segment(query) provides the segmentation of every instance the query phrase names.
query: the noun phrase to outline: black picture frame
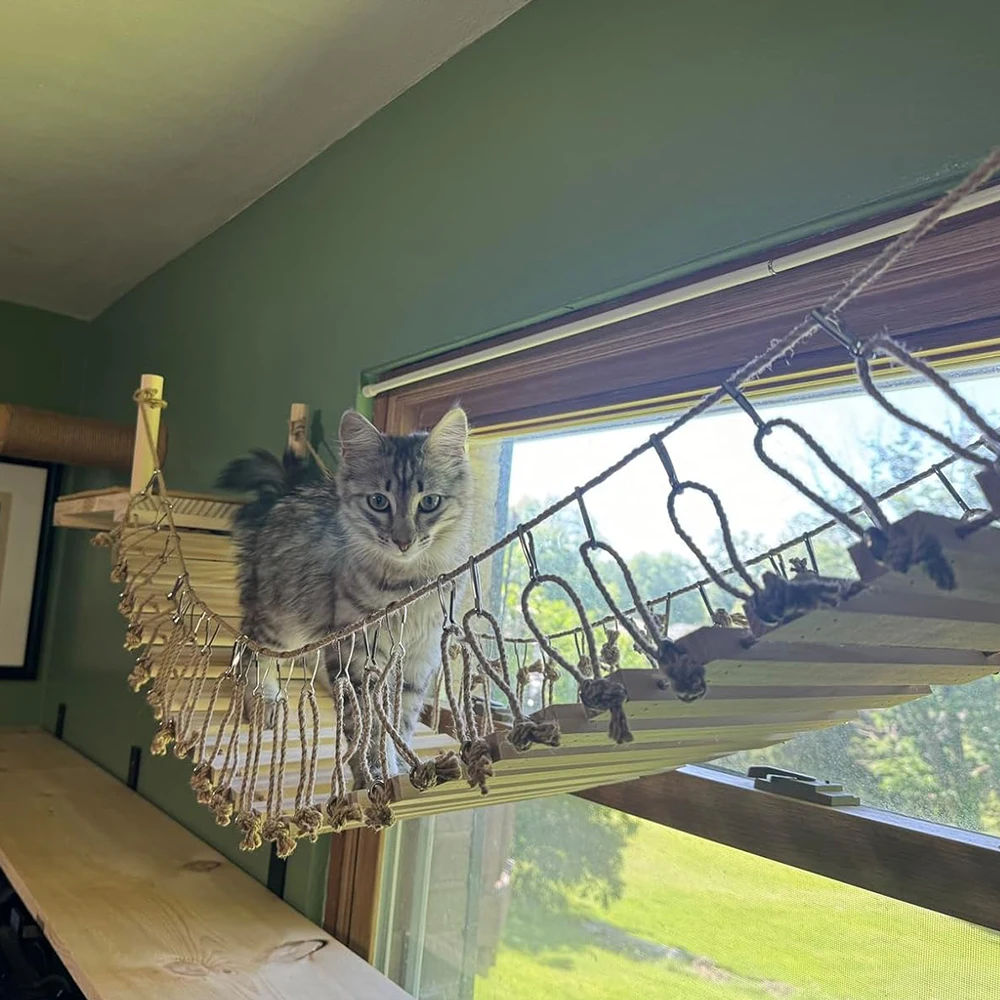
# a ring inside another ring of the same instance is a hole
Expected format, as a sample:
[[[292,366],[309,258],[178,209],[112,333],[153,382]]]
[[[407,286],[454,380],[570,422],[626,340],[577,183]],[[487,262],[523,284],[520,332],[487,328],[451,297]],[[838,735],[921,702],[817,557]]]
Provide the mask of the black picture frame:
[[[55,504],[59,494],[62,471],[62,466],[54,464],[0,456],[0,465],[15,465],[46,469],[46,478],[28,624],[28,631],[22,665],[0,665],[0,680],[36,680],[39,671],[51,570],[53,546],[55,537],[53,519]]]

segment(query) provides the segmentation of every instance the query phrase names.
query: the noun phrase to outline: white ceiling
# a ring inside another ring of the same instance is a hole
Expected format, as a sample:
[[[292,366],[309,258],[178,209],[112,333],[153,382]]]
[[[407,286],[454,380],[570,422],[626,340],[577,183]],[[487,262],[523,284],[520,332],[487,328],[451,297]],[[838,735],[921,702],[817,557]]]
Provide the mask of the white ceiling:
[[[5,0],[0,6],[0,298],[84,318],[93,317],[135,284],[229,219],[443,62],[529,1],[525,0]]]

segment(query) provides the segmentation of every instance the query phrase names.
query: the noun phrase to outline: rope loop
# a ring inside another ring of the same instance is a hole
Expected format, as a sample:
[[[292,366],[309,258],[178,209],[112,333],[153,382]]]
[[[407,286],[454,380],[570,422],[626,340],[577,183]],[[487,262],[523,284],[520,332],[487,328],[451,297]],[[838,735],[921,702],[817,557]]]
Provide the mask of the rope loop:
[[[488,610],[472,608],[463,618],[466,640],[484,673],[502,692],[506,698],[514,720],[514,725],[507,739],[522,753],[535,743],[556,747],[560,744],[560,732],[558,724],[554,721],[532,722],[526,718],[521,708],[520,700],[511,685],[508,661],[502,632],[499,622]],[[485,621],[490,629],[498,649],[499,670],[483,651],[480,640],[472,624],[477,618]]]
[[[595,637],[582,601],[570,584],[561,576],[554,574],[541,574],[533,577],[523,589],[521,597],[521,609],[525,622],[543,651],[567,671],[580,684],[586,679],[575,665],[556,649],[538,625],[530,609],[530,596],[536,588],[546,584],[552,584],[560,588],[570,600],[576,611],[584,637],[587,653],[597,675],[601,676]]]
[[[690,550],[694,554],[716,585],[738,599],[746,600],[759,589],[737,553],[727,516],[717,494],[709,487],[693,481],[675,482],[668,496],[667,503],[668,515],[675,530]],[[730,559],[732,568],[749,588],[749,592],[743,591],[728,583],[681,525],[676,512],[676,499],[689,489],[701,493],[709,498],[713,505],[719,522],[725,548]]]
[[[870,369],[870,361],[881,355],[893,359],[931,383],[957,407],[965,418],[982,434],[985,442],[994,450],[995,456],[1000,456],[1000,436],[971,403],[944,378],[929,365],[910,352],[901,344],[885,332],[873,337],[864,344],[856,359],[857,374],[864,389],[887,412],[901,422],[920,431],[965,460],[985,468],[997,467],[1000,458],[989,459],[958,443],[950,437],[918,419],[905,413],[888,400],[875,384]]]
[[[808,487],[792,473],[768,456],[763,447],[763,437],[776,427],[784,427],[794,432],[810,449],[828,470],[860,498],[865,509],[878,528],[884,531],[888,529],[889,523],[874,496],[835,462],[826,450],[800,425],[791,419],[778,417],[768,421],[759,428],[754,438],[754,448],[759,458],[766,467],[789,483],[810,500],[853,533],[863,539],[866,531],[847,514],[843,512]]]
[[[620,624],[631,637],[638,648],[650,659],[655,659],[661,638],[657,622],[639,592],[638,586],[626,562],[609,543],[588,539],[579,548],[580,556],[609,609]],[[594,551],[603,551],[615,561],[624,580],[635,609],[641,617],[646,631],[639,628],[629,615],[620,608],[603,579],[591,556]]]

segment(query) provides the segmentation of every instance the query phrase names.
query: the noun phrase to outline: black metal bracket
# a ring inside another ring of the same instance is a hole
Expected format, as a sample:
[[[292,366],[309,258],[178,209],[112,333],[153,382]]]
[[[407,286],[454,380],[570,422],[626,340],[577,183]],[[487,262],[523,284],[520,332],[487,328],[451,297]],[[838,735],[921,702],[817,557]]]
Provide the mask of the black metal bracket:
[[[814,309],[809,314],[809,318],[831,337],[839,343],[855,358],[859,357],[862,352],[862,342],[856,338],[851,337],[844,329],[839,320],[820,309]]]
[[[65,703],[59,703],[57,707],[57,713],[54,730],[54,734],[57,739],[62,740],[64,732],[67,707]]]
[[[842,785],[820,780],[812,776],[768,765],[755,765],[748,769],[747,776],[754,779],[754,785],[756,789],[817,804],[831,806],[856,806],[860,804],[860,799],[850,793],[844,792]]]
[[[127,786],[134,791],[138,788],[140,770],[141,766],[142,754],[141,748],[134,744],[130,749],[129,765],[127,779]]]
[[[266,884],[268,889],[282,899],[284,895],[287,872],[287,859],[278,858],[276,845],[272,843],[269,859]]]

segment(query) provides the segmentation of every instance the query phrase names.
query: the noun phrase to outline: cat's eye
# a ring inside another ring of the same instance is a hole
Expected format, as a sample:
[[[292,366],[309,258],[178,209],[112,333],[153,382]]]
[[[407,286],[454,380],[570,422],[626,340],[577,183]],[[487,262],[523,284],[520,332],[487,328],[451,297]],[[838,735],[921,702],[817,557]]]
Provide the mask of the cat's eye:
[[[370,508],[377,512],[384,512],[388,510],[390,506],[390,502],[387,496],[382,493],[374,493],[367,496],[367,501]]]
[[[418,506],[420,511],[426,513],[432,512],[440,506],[442,499],[441,495],[433,494],[426,494],[420,500]]]

